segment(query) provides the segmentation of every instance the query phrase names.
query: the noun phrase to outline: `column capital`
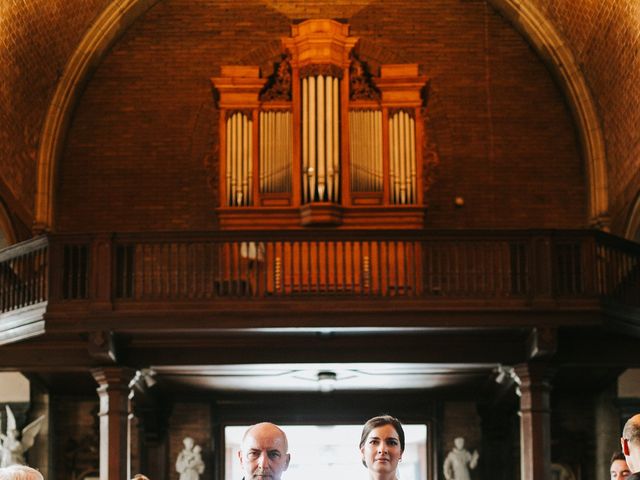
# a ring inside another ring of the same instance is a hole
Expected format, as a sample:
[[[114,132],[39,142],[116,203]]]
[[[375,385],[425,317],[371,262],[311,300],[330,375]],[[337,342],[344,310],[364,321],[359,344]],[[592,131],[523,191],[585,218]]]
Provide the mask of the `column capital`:
[[[91,373],[100,387],[109,388],[119,388],[124,387],[129,388],[130,383],[136,375],[136,370],[132,368],[120,366],[102,366],[91,369]]]

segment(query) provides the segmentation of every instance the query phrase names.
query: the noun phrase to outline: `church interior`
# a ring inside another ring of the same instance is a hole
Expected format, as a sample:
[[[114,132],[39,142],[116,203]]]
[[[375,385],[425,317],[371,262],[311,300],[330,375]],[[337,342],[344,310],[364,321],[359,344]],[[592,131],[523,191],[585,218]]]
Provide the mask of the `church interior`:
[[[142,472],[152,480],[183,479],[175,464],[187,436],[203,450],[201,480],[233,479],[232,429],[269,420],[289,427],[362,425],[369,417],[387,413],[425,433],[411,460],[423,470],[402,479],[444,480],[443,465],[457,438],[479,456],[472,480],[606,480],[624,423],[640,406],[640,200],[640,3],[632,0],[3,0],[0,5],[0,445],[5,452],[10,429],[22,434],[23,461],[39,469],[47,480],[127,480]],[[333,456],[328,446],[317,457]]]

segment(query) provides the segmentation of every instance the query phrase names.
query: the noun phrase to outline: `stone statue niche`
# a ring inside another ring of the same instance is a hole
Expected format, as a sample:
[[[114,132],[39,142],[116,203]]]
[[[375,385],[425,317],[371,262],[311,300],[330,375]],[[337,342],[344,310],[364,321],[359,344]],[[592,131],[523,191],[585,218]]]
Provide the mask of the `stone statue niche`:
[[[6,412],[7,420],[6,433],[2,433],[4,428],[0,422],[0,467],[5,467],[18,464],[25,465],[25,454],[27,450],[33,446],[36,437],[46,416],[41,416],[23,428],[21,432],[18,430],[15,417],[10,407],[6,404]]]
[[[176,461],[176,470],[179,474],[179,480],[199,480],[201,474],[204,472],[205,466],[201,453],[202,450],[200,446],[195,444],[193,438],[189,437],[184,437],[183,442],[184,448],[179,454]]]
[[[454,439],[454,448],[450,451],[445,459],[443,467],[445,480],[471,480],[470,471],[476,467],[479,459],[479,455],[476,449],[473,453],[471,453],[463,447],[465,442],[464,437],[458,437]]]

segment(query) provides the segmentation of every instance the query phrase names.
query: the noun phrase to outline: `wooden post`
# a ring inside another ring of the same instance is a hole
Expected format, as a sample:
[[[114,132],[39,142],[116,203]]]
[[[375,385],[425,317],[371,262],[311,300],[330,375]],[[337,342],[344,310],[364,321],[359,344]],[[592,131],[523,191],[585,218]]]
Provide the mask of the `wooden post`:
[[[550,480],[551,474],[550,392],[551,388],[549,381],[551,372],[545,363],[529,363],[516,366],[515,371],[520,381],[521,396],[520,401],[520,440],[521,462],[521,480]]]
[[[97,390],[100,400],[100,480],[125,480],[130,478],[130,403],[131,391],[129,385],[136,371],[128,368],[115,366],[92,369],[92,374],[99,386]]]

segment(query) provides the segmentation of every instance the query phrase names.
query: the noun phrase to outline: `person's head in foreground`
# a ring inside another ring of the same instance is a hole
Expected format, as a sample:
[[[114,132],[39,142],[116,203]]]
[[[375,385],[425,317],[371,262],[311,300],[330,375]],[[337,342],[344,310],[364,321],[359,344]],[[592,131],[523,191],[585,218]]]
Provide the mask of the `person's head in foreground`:
[[[0,468],[0,480],[44,480],[42,474],[36,470],[30,467],[22,465],[15,465],[3,468]]]
[[[280,480],[283,473],[287,470],[290,460],[290,455],[288,451],[288,442],[285,433],[275,424],[264,422],[252,426],[246,431],[242,440],[241,450],[237,453],[244,473],[244,480],[256,479],[267,480]]]
[[[624,425],[621,441],[622,452],[624,453],[627,465],[632,473],[640,472],[640,413],[630,418]]]
[[[364,424],[359,446],[362,457],[362,462],[369,471],[369,478],[377,480],[397,480],[397,468],[405,448],[405,436],[400,420],[388,415],[382,415],[370,419]]]
[[[631,473],[626,461],[625,455],[621,452],[615,452],[611,458],[610,467],[610,480],[623,480],[627,478]]]

